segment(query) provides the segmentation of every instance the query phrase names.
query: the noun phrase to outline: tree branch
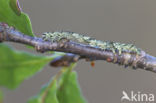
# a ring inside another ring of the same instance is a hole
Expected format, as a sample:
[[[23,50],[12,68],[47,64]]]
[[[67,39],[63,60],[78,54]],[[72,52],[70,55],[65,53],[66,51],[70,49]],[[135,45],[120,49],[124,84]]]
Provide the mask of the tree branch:
[[[151,71],[156,73],[156,57],[147,54],[142,50],[140,54],[129,53],[115,54],[113,52],[109,51],[105,51],[99,48],[89,46],[89,45],[82,44],[71,41],[66,40],[62,40],[59,42],[55,42],[45,41],[41,38],[28,36],[29,35],[25,35],[12,27],[10,27],[6,24],[4,23],[0,23],[0,41],[3,42],[7,41],[10,42],[14,42],[29,45],[35,47],[35,48],[38,52],[55,51],[63,52],[68,53],[72,53],[71,55],[67,55],[66,59],[63,60],[67,61],[74,62],[84,58],[89,58],[89,60],[106,60],[107,62],[116,63],[114,64],[124,65],[125,67],[130,66],[134,68],[140,68],[142,69]],[[73,60],[72,56],[73,57],[75,57]],[[70,59],[67,57],[72,57],[70,58]],[[60,59],[58,60],[62,60],[64,59]],[[79,55],[80,57],[77,56]]]

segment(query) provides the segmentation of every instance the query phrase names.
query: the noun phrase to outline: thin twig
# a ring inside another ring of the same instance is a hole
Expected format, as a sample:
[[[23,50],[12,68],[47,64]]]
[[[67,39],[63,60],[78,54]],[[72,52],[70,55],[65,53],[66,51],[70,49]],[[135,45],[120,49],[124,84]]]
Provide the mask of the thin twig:
[[[57,81],[63,72],[63,69],[61,69],[54,77],[54,79],[53,77],[51,82],[50,82],[42,95],[41,99],[41,103],[45,103],[46,95],[47,97],[48,93],[56,81],[56,79]]]
[[[12,27],[10,27],[7,25],[3,23],[0,23],[0,41],[2,42],[6,42],[6,41],[10,42],[14,42],[18,43],[25,44],[35,47],[36,50],[40,52],[53,51],[58,51],[67,53],[71,53],[77,55],[81,56],[80,57],[78,60],[81,58],[88,58],[91,60],[105,60],[109,62],[121,65],[127,66],[131,66],[134,68],[139,68],[151,71],[156,73],[156,57],[150,55],[145,53],[142,49],[141,53],[139,55],[135,54],[126,53],[118,54],[114,54],[113,52],[109,51],[105,51],[99,48],[89,46],[89,45],[82,44],[71,41],[69,41],[63,40],[59,42],[55,42],[45,41],[41,38],[28,36],[29,35],[25,35]]]

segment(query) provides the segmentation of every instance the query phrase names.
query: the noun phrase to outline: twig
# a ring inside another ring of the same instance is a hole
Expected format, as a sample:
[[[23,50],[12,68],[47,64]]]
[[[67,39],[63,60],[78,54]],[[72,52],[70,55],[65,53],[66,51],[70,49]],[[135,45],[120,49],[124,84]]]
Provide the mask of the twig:
[[[46,95],[47,97],[48,93],[56,81],[56,79],[57,81],[63,72],[63,69],[62,69],[54,76],[55,77],[51,79],[53,80],[49,83],[44,92],[42,95],[41,99],[41,103],[45,103]]]
[[[141,53],[139,55],[135,54],[126,53],[118,54],[114,54],[113,52],[109,51],[105,51],[101,49],[94,47],[92,47],[88,45],[77,43],[76,42],[63,40],[59,42],[55,42],[45,41],[41,38],[28,36],[29,35],[25,35],[12,27],[10,27],[7,25],[3,23],[0,23],[0,41],[3,42],[7,41],[10,42],[14,42],[18,43],[25,44],[35,47],[36,50],[40,52],[53,51],[58,51],[62,52],[75,54],[80,56],[80,58],[88,58],[91,60],[105,60],[109,62],[114,63],[121,65],[127,66],[131,66],[134,68],[139,68],[147,70],[154,72],[156,72],[156,57],[150,55],[145,53],[142,49]],[[79,59],[78,57],[77,61]]]
[[[55,58],[50,62],[50,66],[57,67],[66,67],[70,66],[71,63],[77,62],[80,58],[80,56],[70,53],[66,53],[64,56],[60,56],[62,55],[55,57],[57,58]]]

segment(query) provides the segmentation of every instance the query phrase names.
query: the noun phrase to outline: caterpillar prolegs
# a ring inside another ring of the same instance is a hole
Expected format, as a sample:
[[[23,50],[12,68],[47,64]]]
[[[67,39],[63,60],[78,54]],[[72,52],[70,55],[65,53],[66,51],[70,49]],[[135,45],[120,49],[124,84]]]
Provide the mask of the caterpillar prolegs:
[[[121,55],[123,53],[137,54],[138,55],[140,54],[141,50],[142,49],[138,48],[132,44],[126,44],[117,42],[107,41],[106,42],[99,40],[97,40],[88,36],[87,36],[80,34],[72,32],[56,32],[50,33],[52,32],[46,32],[45,34],[44,32],[42,36],[45,41],[58,42],[62,39],[65,39],[78,42],[81,43],[87,44],[93,47],[96,47],[106,51],[110,51],[114,53],[114,54],[118,54]]]

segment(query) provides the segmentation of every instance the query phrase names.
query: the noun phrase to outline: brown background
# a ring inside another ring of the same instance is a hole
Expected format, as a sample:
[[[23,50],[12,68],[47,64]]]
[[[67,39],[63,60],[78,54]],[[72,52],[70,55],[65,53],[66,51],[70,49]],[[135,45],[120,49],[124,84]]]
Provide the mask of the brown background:
[[[58,30],[71,31],[79,33],[83,33],[101,40],[105,40],[118,41],[126,43],[134,43],[138,47],[142,48],[147,52],[153,55],[156,55],[156,40],[155,42],[156,34],[156,0],[19,0],[24,12],[28,13],[31,19],[34,32],[39,36],[44,32],[49,31],[56,31]],[[94,68],[91,67],[89,62],[81,61],[77,64],[76,70],[78,73],[80,85],[82,89],[84,95],[89,103],[121,103],[120,99],[122,95],[122,91],[125,90],[128,94],[132,90],[135,92],[141,91],[143,93],[152,93],[156,95],[156,74],[147,71],[139,70],[132,70],[131,68],[125,69],[121,66],[116,65],[104,62],[105,61],[97,61]],[[28,80],[25,80],[20,87],[15,90],[11,91],[6,91],[6,97],[4,103],[25,103],[30,96],[36,95],[39,91],[42,85],[49,81],[52,76],[57,73],[59,69],[51,68],[47,65],[43,71],[38,73],[34,76]],[[13,44],[18,49],[24,49],[28,51],[23,45]]]

